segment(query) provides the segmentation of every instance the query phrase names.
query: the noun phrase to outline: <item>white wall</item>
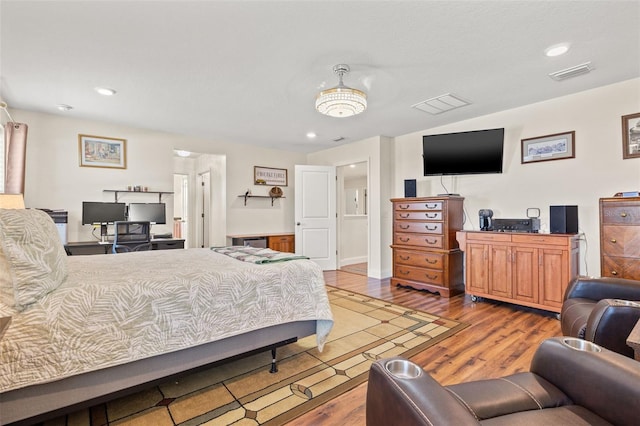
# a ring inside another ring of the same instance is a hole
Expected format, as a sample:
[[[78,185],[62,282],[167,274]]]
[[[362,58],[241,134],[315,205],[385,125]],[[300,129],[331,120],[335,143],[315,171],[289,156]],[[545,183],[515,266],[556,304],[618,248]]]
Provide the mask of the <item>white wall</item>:
[[[528,206],[541,209],[542,230],[549,231],[549,205],[578,205],[579,226],[584,235],[581,245],[581,274],[600,275],[599,256],[599,224],[598,201],[600,197],[609,197],[620,191],[640,190],[640,158],[622,160],[621,116],[640,112],[640,78],[623,82],[506,111],[401,136],[395,138],[395,173],[394,192],[396,197],[403,197],[403,179],[418,179],[418,196],[430,196],[445,192],[438,177],[424,177],[421,163],[422,135],[505,127],[504,174],[444,177],[443,181],[448,191],[458,193],[465,197],[466,229],[478,229],[477,213],[480,208],[491,208],[497,218],[525,218]],[[564,132],[576,131],[575,144],[575,158],[534,163],[521,164],[521,139]]]
[[[150,190],[173,191],[174,149],[182,149],[202,153],[226,155],[226,201],[227,233],[232,234],[277,232],[294,232],[293,180],[291,174],[295,164],[305,164],[305,154],[273,150],[116,125],[110,123],[78,119],[51,114],[12,109],[11,114],[15,121],[29,124],[27,148],[25,199],[27,207],[62,209],[69,210],[68,241],[82,241],[91,239],[91,226],[81,226],[81,201],[113,201],[113,193],[103,193],[103,189],[123,189],[130,184],[148,186]],[[78,133],[127,139],[127,168],[123,170],[79,167],[78,146]],[[289,187],[282,187],[286,198],[275,202],[272,208],[270,202],[261,199],[250,201],[245,209],[239,196],[251,187],[253,194],[268,193],[269,187],[253,186],[253,169],[254,165],[289,169]],[[126,202],[137,201],[140,196],[143,202],[158,201],[155,195],[126,194],[121,199]],[[165,228],[158,225],[153,228],[156,233],[173,231],[169,223]],[[173,198],[169,195],[162,199],[168,203],[168,212],[173,212]]]

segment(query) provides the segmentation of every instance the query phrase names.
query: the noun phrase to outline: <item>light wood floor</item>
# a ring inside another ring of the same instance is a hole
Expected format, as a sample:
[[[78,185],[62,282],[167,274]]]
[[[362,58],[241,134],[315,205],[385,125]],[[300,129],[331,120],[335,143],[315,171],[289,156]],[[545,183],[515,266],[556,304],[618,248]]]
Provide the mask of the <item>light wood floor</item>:
[[[399,287],[391,287],[388,280],[378,280],[342,271],[325,271],[326,284],[383,299],[469,324],[466,329],[420,353],[411,359],[420,365],[443,385],[478,379],[498,377],[521,371],[527,371],[534,352],[540,342],[549,337],[561,335],[560,324],[554,314],[499,302],[485,301],[474,303],[468,296],[460,295],[447,299],[425,292]],[[340,396],[295,420],[289,425],[365,425],[365,414],[366,382],[355,389]]]

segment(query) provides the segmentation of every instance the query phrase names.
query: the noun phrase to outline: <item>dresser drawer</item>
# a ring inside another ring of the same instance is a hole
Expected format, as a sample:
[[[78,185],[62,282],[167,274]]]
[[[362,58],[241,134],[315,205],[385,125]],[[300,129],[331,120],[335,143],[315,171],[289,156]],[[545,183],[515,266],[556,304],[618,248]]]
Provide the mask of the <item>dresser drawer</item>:
[[[636,205],[620,203],[621,204],[616,203],[614,204],[604,204],[602,207],[602,214],[601,220],[603,225],[610,224],[635,225],[640,225],[640,204],[636,203],[634,204]]]
[[[609,225],[602,227],[602,238],[601,245],[603,253],[610,256],[631,257],[637,258],[640,257],[640,227],[630,226],[615,226]],[[640,258],[636,261],[640,262]]]
[[[605,277],[615,277],[636,280],[640,280],[640,259],[635,258],[627,258],[608,256],[604,255],[602,259],[601,275]]]
[[[542,234],[529,233],[527,234],[516,234],[512,235],[512,242],[520,244],[537,244],[548,245],[567,246],[567,238],[563,236],[557,236]]]
[[[442,285],[443,283],[443,277],[444,273],[441,271],[423,268],[421,268],[403,265],[396,265],[394,269],[394,277],[403,279]]]
[[[394,252],[394,264],[399,265],[404,265],[422,267],[438,270],[444,270],[444,254],[429,252],[416,252],[407,250],[395,249]]]
[[[442,210],[443,206],[442,201],[425,201],[421,202],[409,202],[395,203],[394,205],[396,211],[406,211],[410,210],[417,211],[434,211]]]
[[[443,246],[443,236],[439,235],[427,235],[413,234],[394,232],[394,245],[405,245],[421,247],[436,248],[441,249]]]
[[[442,234],[442,222],[421,222],[399,221],[394,222],[394,228],[395,232],[423,233],[436,234]]]
[[[430,220],[441,221],[443,216],[442,215],[442,211],[424,211],[420,212],[416,211],[396,211],[394,217],[395,220]]]

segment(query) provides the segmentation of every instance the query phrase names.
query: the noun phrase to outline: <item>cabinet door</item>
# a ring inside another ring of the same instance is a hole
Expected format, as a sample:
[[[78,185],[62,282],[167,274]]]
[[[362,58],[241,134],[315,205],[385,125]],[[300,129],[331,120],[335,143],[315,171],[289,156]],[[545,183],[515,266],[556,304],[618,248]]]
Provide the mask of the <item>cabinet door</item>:
[[[570,279],[568,270],[569,260],[569,254],[567,250],[553,249],[540,249],[539,261],[540,269],[540,303],[546,306],[561,308],[564,294]]]
[[[537,248],[523,247],[516,246],[512,248],[512,272],[514,299],[534,303],[538,303],[539,297],[539,257]]]
[[[494,245],[489,245],[489,293],[493,295],[511,298],[512,296],[511,273],[511,250],[509,246],[505,245]]]
[[[295,249],[295,241],[293,235],[288,235],[284,236],[268,236],[268,247],[273,250],[283,252],[289,252],[293,253]]]
[[[482,293],[486,294],[488,291],[488,246],[484,244],[468,243],[466,246],[466,287],[468,292],[472,294],[477,293]]]

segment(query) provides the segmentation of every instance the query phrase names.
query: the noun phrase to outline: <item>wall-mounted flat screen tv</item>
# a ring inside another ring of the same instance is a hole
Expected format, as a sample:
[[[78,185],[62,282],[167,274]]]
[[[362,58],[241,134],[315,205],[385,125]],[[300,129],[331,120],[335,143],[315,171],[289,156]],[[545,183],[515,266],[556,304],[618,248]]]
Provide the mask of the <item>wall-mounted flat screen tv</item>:
[[[504,134],[504,128],[493,129],[423,136],[423,164],[424,176],[479,174],[502,173]]]
[[[82,224],[111,224],[116,221],[126,221],[126,207],[125,203],[103,202],[88,202],[84,201],[82,205]]]
[[[128,213],[128,221],[147,221],[152,223],[150,224],[166,224],[166,208],[165,203],[130,203]]]

